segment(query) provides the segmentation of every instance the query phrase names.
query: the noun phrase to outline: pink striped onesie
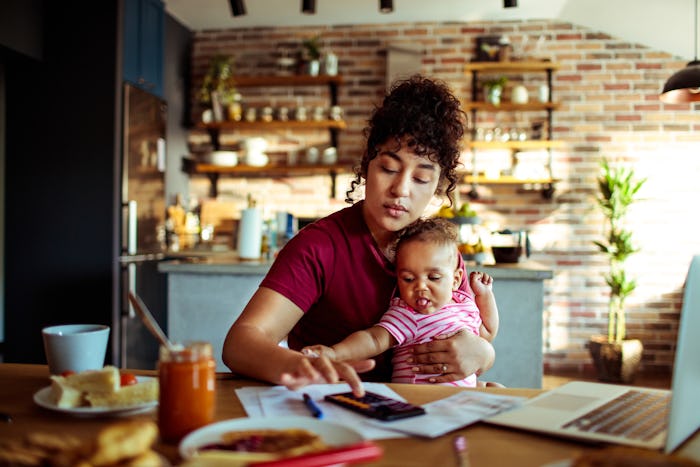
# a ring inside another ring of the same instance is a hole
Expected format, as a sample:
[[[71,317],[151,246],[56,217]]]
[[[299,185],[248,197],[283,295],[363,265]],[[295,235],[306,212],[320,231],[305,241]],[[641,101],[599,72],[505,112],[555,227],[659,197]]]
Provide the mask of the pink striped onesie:
[[[482,321],[477,307],[472,295],[460,290],[453,291],[453,302],[447,304],[439,310],[429,314],[418,313],[399,297],[394,298],[390,301],[390,306],[377,325],[386,329],[397,341],[394,351],[392,361],[393,368],[392,383],[403,383],[430,384],[429,378],[440,375],[428,374],[416,374],[411,371],[412,365],[406,361],[411,354],[409,350],[413,345],[426,342],[439,335],[449,335],[461,330],[466,329],[477,335]],[[465,379],[441,384],[454,386],[471,387],[476,387],[476,375],[472,374]]]

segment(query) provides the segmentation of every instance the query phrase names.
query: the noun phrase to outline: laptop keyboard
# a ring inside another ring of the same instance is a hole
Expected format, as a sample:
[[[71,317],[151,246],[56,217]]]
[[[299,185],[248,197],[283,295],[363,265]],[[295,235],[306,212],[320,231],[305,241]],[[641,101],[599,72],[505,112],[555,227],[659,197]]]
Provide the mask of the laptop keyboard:
[[[605,404],[565,424],[562,428],[576,428],[581,431],[622,436],[633,439],[647,441],[666,429],[670,403],[670,394],[645,392],[636,390],[628,390],[627,392]]]

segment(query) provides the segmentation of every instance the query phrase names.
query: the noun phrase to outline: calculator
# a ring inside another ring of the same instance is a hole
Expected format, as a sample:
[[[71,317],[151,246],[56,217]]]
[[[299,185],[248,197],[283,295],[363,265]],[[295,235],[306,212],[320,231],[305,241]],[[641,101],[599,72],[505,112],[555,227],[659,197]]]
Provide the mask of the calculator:
[[[355,396],[352,392],[325,395],[325,400],[331,402],[369,417],[385,421],[400,419],[425,414],[425,410],[419,406],[404,402],[371,392],[366,392],[364,396],[360,398]]]

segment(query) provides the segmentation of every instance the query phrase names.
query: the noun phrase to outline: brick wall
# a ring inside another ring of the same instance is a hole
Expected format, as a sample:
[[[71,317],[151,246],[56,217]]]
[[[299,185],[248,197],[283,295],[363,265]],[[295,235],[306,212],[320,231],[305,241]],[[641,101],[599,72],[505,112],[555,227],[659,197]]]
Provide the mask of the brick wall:
[[[553,174],[559,180],[552,200],[543,199],[538,192],[514,187],[479,187],[479,199],[472,204],[489,226],[530,229],[533,246],[532,259],[555,271],[553,279],[545,282],[544,347],[546,370],[588,372],[592,369],[586,346],[589,335],[605,331],[607,305],[606,262],[591,242],[601,236],[601,219],[593,202],[599,158],[606,156],[632,164],[640,177],[649,177],[640,195],[644,200],[633,207],[629,220],[641,251],[630,259],[630,273],[638,278],[638,288],[628,301],[628,335],[642,339],[645,347],[643,369],[646,373],[671,370],[684,278],[692,255],[700,252],[700,236],[694,229],[700,190],[696,179],[700,171],[699,105],[663,105],[657,95],[665,80],[686,63],[665,53],[567,23],[552,21],[508,22],[440,23],[411,23],[303,28],[262,28],[204,31],[196,34],[193,52],[193,84],[197,86],[212,54],[219,53],[234,55],[238,74],[267,74],[275,72],[275,58],[283,48],[296,49],[302,38],[320,32],[324,46],[337,53],[344,82],[338,95],[349,127],[339,137],[339,152],[342,160],[356,160],[362,149],[362,129],[373,104],[381,97],[385,87],[386,51],[388,44],[421,44],[425,49],[420,72],[445,80],[464,100],[470,99],[470,76],[463,72],[463,65],[473,59],[476,36],[491,34],[507,34],[517,50],[524,41],[531,46],[541,34],[546,39],[539,49],[530,52],[562,64],[554,78],[553,97],[564,104],[553,116],[553,138],[567,142],[566,148],[553,153]],[[339,179],[336,199],[329,199],[330,182],[326,176],[277,179],[223,179],[220,198],[230,200],[236,210],[249,192],[264,199],[269,210],[286,209],[301,215],[323,215],[341,207],[346,179]],[[295,103],[299,94],[306,105],[325,100],[324,89],[270,90],[243,92],[248,102]],[[205,178],[192,178],[192,194],[205,198],[209,186]],[[277,134],[273,139],[297,138],[314,145],[324,134],[308,135]]]

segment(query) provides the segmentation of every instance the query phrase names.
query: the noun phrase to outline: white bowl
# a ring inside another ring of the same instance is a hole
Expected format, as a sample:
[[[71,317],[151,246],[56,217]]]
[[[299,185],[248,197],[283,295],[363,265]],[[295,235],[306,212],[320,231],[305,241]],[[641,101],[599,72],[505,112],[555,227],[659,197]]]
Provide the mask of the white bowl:
[[[238,153],[234,151],[213,151],[209,157],[211,164],[223,166],[234,166],[238,164]]]
[[[248,151],[245,158],[246,165],[259,167],[267,165],[269,162],[269,158],[266,154],[262,153],[252,153]]]

